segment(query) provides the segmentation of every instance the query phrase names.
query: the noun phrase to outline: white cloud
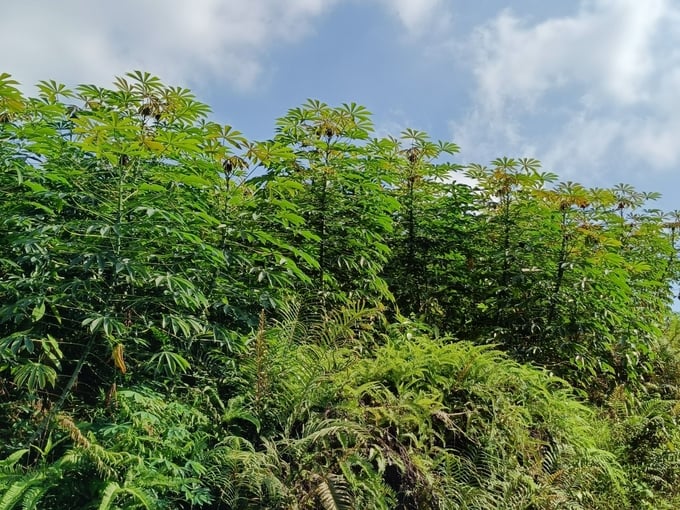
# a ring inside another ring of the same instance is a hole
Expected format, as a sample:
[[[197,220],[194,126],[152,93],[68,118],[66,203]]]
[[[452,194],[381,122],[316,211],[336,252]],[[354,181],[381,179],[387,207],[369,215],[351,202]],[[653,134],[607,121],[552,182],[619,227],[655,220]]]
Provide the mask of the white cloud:
[[[0,20],[0,45],[7,50],[0,53],[0,70],[9,72],[27,86],[41,79],[52,79],[68,83],[93,82],[108,85],[115,76],[137,68],[159,75],[164,81],[199,88],[210,82],[226,83],[239,90],[247,90],[269,81],[268,52],[281,45],[298,41],[313,33],[320,17],[344,0],[133,0],[98,2],[87,0],[27,0],[20,2],[5,2]],[[450,19],[446,0],[375,0],[400,20],[408,35],[417,37],[447,27]]]
[[[626,151],[638,160],[649,163],[648,169],[671,169],[676,170],[680,160],[680,146],[678,142],[678,133],[680,133],[680,119],[668,116],[668,118],[643,120],[630,127],[626,139]]]
[[[9,72],[27,86],[41,79],[52,79],[68,83],[93,82],[108,85],[114,77],[136,68],[159,75],[164,81],[199,88],[210,82],[226,83],[239,90],[247,90],[269,81],[272,66],[267,57],[271,50],[302,39],[313,33],[320,18],[344,0],[130,0],[93,2],[89,0],[26,0],[4,2],[0,19],[0,44],[5,50],[0,55],[0,70]],[[450,17],[446,0],[374,0],[399,20],[409,36],[419,37],[447,27]]]
[[[6,2],[0,22],[0,43],[6,49],[0,56],[0,68],[13,74],[24,83],[33,83],[40,79],[53,78],[62,81],[86,81],[110,83],[113,76],[139,67],[159,75],[165,80],[193,86],[218,77],[243,90],[254,86],[263,73],[263,59],[267,50],[278,44],[293,41],[310,33],[315,19],[334,4],[336,0],[291,0],[284,2],[276,0],[192,0],[118,0],[114,2],[93,2],[85,0],[27,0],[23,2]]]
[[[418,37],[433,32],[440,33],[449,28],[451,20],[451,13],[447,6],[447,2],[443,0],[380,0],[380,2],[396,16],[408,31],[409,35]]]
[[[491,21],[477,28],[466,50],[472,53],[473,72],[477,83],[473,106],[467,119],[455,128],[456,140],[465,148],[465,137],[473,142],[471,153],[476,156],[484,149],[499,149],[508,155],[539,157],[559,173],[591,177],[598,172],[636,172],[644,162],[646,168],[671,168],[680,163],[680,146],[675,135],[680,128],[680,120],[676,120],[680,111],[680,53],[675,49],[680,41],[676,28],[680,15],[677,5],[670,0],[582,0],[574,14],[531,22],[505,9]],[[527,155],[521,151],[537,148],[536,153]],[[500,154],[487,152],[487,160]],[[611,164],[616,160],[624,165]]]
[[[672,9],[666,0],[595,0],[583,1],[577,15],[549,19],[531,26],[507,9],[491,22],[478,30],[475,38],[476,58],[475,72],[483,92],[492,107],[500,107],[505,100],[514,99],[531,104],[552,88],[574,85],[586,88],[600,99],[627,104],[645,100],[645,86],[655,70],[655,62],[650,53],[660,24]]]
[[[557,170],[563,180],[577,178],[579,171],[585,168],[600,168],[608,163],[607,159],[612,147],[621,141],[621,137],[625,135],[625,126],[618,121],[610,118],[592,117],[586,112],[580,112],[573,116],[548,143],[542,158],[543,163],[548,170]],[[590,175],[591,179],[596,176]]]

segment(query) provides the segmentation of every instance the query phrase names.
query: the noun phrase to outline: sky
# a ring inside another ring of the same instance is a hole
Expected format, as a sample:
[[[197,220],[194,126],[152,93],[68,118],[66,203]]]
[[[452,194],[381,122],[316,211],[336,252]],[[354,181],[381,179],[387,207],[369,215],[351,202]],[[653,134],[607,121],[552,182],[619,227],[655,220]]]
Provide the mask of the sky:
[[[643,191],[660,191],[664,195],[657,205],[669,211],[680,207],[680,0],[516,0],[511,2],[447,0],[4,0],[0,20],[0,72],[10,72],[30,94],[37,80],[51,79],[70,85],[85,83],[110,85],[115,77],[136,69],[154,73],[167,84],[188,87],[213,108],[212,120],[232,125],[254,140],[272,137],[276,118],[312,97],[334,105],[355,101],[373,112],[377,135],[396,134],[408,127],[426,131],[434,138],[456,142],[462,148],[456,162],[486,164],[500,156],[541,159],[544,169],[587,186],[611,186],[624,181]]]

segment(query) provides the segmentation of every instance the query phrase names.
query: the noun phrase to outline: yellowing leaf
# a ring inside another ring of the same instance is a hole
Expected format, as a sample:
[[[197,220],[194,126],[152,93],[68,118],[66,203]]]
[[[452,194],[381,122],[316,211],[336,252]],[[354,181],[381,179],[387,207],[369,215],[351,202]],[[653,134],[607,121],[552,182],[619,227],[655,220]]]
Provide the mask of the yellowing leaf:
[[[163,152],[165,148],[164,145],[156,141],[149,139],[145,138],[143,141],[143,145],[149,149],[154,152]]]
[[[116,367],[120,370],[123,375],[127,371],[123,355],[124,347],[120,343],[113,347],[112,354],[112,358]]]

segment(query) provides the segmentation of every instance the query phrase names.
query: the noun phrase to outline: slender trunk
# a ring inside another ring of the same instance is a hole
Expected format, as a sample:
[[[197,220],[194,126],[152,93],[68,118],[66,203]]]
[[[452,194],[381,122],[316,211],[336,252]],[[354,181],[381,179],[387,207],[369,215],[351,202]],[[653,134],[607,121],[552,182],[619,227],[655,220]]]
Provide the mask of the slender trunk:
[[[119,163],[118,168],[119,169],[117,188],[117,210],[116,214],[115,239],[115,246],[114,248],[116,257],[117,259],[120,255],[122,244],[122,232],[121,232],[123,217],[123,210],[124,202],[123,197],[125,177],[125,171],[123,165]]]
[[[321,180],[321,187],[319,199],[319,221],[318,225],[319,245],[319,282],[318,282],[322,305],[325,309],[325,274],[327,263],[327,234],[328,185],[329,183],[327,173],[329,165],[330,140],[329,138],[323,157],[323,170]]]
[[[413,308],[413,311],[419,311],[421,306],[421,301],[417,259],[416,234],[414,203],[415,176],[412,170],[408,178],[407,221],[407,229],[408,233],[407,248],[407,259],[406,264],[409,277],[413,285],[409,292]]]
[[[547,316],[547,323],[548,325],[552,323],[555,317],[557,304],[563,281],[567,261],[568,249],[567,220],[567,212],[566,210],[562,212],[561,227],[562,236],[560,248],[558,253],[556,274],[552,292],[549,301],[549,308]]]
[[[501,310],[509,305],[505,302],[509,294],[508,288],[510,277],[510,235],[511,231],[510,218],[510,210],[511,200],[509,189],[501,198],[503,228],[501,244],[503,260],[502,265],[499,297],[496,309],[496,317],[495,321],[497,326],[504,326],[506,321],[501,319]]]
[[[510,211],[511,199],[508,193],[503,200],[503,237],[502,242],[503,256],[503,260],[501,281],[503,289],[505,289],[509,282],[510,258]]]
[[[95,334],[92,334],[88,342],[85,346],[84,350],[58,400],[52,407],[49,412],[42,420],[40,425],[25,444],[25,448],[30,448],[37,439],[45,433],[55,415],[61,410],[72,389],[75,384],[80,373],[90,353],[96,338]]]
[[[319,287],[323,292],[324,289],[324,279],[326,263],[327,233],[326,217],[327,201],[327,189],[328,183],[327,178],[323,175],[320,199],[319,224],[319,235],[320,239],[319,246],[319,264],[320,268]]]

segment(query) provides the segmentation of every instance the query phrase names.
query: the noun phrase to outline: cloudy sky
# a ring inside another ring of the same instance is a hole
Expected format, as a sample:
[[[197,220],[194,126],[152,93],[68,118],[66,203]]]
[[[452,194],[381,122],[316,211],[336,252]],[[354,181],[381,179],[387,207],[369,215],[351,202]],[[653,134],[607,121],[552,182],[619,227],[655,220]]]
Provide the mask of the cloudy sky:
[[[188,86],[213,108],[215,120],[233,125],[252,138],[268,138],[273,134],[274,119],[311,97],[335,104],[354,101],[370,108],[380,134],[397,133],[407,126],[428,131],[433,138],[451,140],[462,146],[459,162],[487,162],[499,156],[535,157],[564,180],[575,180],[591,186],[606,186],[627,181],[642,190],[663,192],[661,208],[680,209],[680,0],[518,0],[512,1],[408,0],[4,0],[0,20],[0,70],[11,73],[27,87],[44,78],[71,84],[84,83],[110,84],[115,76],[136,69],[152,72],[169,84]]]

